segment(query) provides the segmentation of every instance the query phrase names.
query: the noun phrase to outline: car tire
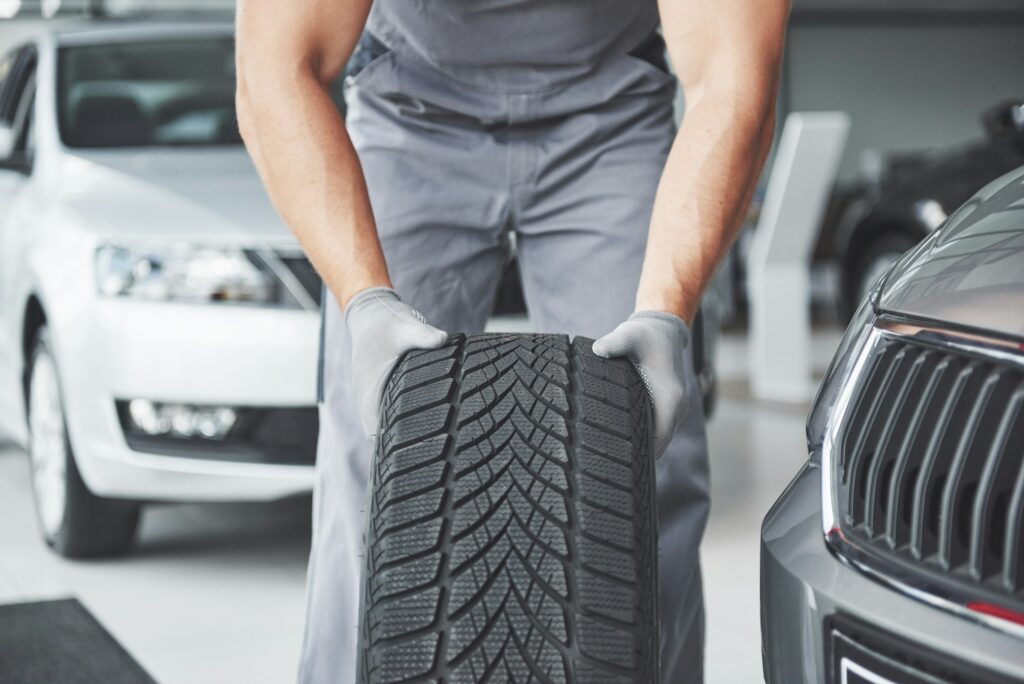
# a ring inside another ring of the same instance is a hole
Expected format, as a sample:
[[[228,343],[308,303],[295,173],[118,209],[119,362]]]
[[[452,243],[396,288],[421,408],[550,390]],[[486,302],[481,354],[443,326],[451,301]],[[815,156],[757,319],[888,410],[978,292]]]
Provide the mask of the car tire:
[[[363,682],[475,682],[489,680],[563,682],[658,681],[657,530],[650,404],[644,386],[628,360],[595,357],[591,340],[562,335],[454,335],[444,349],[407,353],[386,386],[375,461],[372,466],[361,617],[358,673]]]
[[[855,251],[844,265],[843,284],[840,294],[840,314],[844,322],[848,323],[853,317],[863,298],[887,268],[906,252],[917,244],[917,239],[903,232],[892,232],[872,237],[866,245]]]
[[[27,377],[27,411],[33,491],[37,518],[46,543],[62,556],[78,558],[104,556],[122,553],[132,547],[141,509],[137,503],[99,498],[90,492],[79,471],[67,430],[56,362],[47,327],[42,327],[36,334],[31,349]]]

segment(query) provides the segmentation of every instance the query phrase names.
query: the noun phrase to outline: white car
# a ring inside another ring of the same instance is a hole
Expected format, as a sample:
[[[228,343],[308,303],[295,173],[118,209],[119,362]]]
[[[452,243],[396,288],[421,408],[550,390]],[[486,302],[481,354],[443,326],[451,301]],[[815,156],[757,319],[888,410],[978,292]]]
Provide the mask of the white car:
[[[40,526],[49,545],[67,557],[116,553],[131,546],[143,501],[270,500],[311,490],[317,430],[316,399],[320,281],[269,203],[238,136],[233,104],[234,82],[231,25],[107,23],[51,29],[0,57],[0,429],[28,446]]]

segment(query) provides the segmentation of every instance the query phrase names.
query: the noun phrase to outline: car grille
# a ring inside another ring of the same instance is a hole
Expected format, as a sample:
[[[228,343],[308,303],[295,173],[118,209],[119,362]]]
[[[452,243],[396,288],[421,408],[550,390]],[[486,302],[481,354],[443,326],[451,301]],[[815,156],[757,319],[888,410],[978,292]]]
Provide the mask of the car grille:
[[[836,506],[842,535],[877,553],[902,561],[901,565],[953,584],[1015,606],[1024,603],[1024,370],[1011,352],[990,355],[937,342],[879,333],[865,360],[849,402],[848,412],[836,431]]]

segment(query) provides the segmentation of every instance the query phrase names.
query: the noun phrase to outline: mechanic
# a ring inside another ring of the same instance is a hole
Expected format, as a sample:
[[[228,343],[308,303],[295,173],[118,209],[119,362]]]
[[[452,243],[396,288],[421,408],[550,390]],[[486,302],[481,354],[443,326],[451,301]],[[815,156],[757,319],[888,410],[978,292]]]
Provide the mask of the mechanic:
[[[383,385],[400,355],[409,349],[439,347],[449,331],[480,332],[490,312],[514,231],[530,321],[537,330],[595,337],[598,355],[628,357],[645,376],[654,409],[660,532],[661,665],[665,682],[702,681],[704,616],[698,550],[708,511],[708,473],[701,396],[686,346],[703,290],[735,237],[772,140],[778,76],[789,0],[376,0],[241,0],[238,5],[238,117],[242,134],[274,204],[325,281],[321,420],[301,681],[344,683],[355,678],[364,503],[373,445],[374,436]],[[346,65],[347,123],[339,114],[328,88]],[[686,115],[677,132],[672,111],[677,77],[686,96]],[[666,43],[676,77],[663,62]]]

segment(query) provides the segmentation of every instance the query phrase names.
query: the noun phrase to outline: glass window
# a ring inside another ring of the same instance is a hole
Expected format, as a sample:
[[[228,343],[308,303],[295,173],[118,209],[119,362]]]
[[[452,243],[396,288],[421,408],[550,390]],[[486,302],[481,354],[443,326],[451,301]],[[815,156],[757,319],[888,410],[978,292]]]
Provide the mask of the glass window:
[[[35,112],[34,101],[36,90],[34,76],[29,82],[24,92],[18,108],[18,119],[16,124],[20,132],[15,150],[27,160],[31,160],[35,149]]]
[[[0,92],[2,92],[13,68],[16,53],[8,53],[0,57]]]
[[[64,143],[70,147],[84,148],[236,145],[240,144],[234,108],[234,62],[233,43],[230,38],[197,38],[65,47],[60,49],[58,59],[58,101],[60,129]]]
[[[238,132],[234,101],[235,79],[234,44],[230,37],[176,39],[62,47],[58,54],[58,118],[62,140],[68,147],[85,148],[240,145],[242,141]],[[344,111],[340,76],[329,91],[340,111]]]
[[[0,122],[7,124],[12,123],[15,112],[15,108],[25,82],[26,61],[31,56],[27,48],[21,48],[0,56]]]

